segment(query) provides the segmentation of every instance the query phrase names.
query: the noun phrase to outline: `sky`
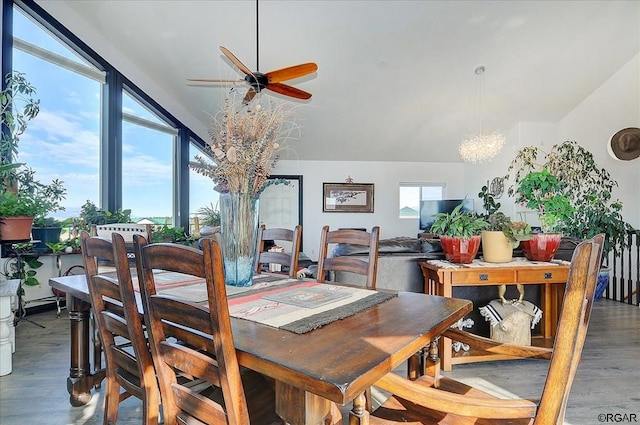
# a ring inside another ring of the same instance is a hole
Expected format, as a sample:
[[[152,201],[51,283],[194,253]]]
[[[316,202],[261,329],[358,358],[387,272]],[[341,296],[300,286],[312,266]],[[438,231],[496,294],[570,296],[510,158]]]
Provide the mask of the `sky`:
[[[68,193],[64,202],[65,210],[51,215],[57,218],[77,217],[83,204],[88,200],[99,206],[99,168],[100,152],[99,148],[100,126],[101,83],[18,50],[14,49],[13,66],[15,70],[25,73],[27,78],[37,90],[37,98],[41,99],[40,112],[30,124],[20,140],[18,161],[25,163],[36,171],[36,178],[46,184],[56,178],[63,181]],[[172,174],[173,136],[133,124],[123,122],[123,179],[126,183],[123,188],[123,207],[132,210],[133,217],[171,216],[173,183]],[[14,34],[21,39],[58,54],[77,63],[84,63],[81,59],[16,10],[14,17]],[[206,205],[217,202],[217,196],[212,189],[213,185],[210,179],[191,173],[191,187],[192,213]],[[123,101],[124,112],[158,123],[162,122],[133,99],[125,94]]]

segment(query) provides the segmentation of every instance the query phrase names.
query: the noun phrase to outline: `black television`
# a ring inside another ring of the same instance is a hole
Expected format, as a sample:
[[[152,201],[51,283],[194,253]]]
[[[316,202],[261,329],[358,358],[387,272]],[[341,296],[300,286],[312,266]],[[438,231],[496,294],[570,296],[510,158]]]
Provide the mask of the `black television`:
[[[474,210],[474,204],[473,199],[449,199],[447,200],[424,200],[420,202],[420,230],[427,232],[429,232],[431,227],[435,220],[434,215],[438,213],[451,213],[455,207],[462,203],[463,203],[462,211],[473,212]]]

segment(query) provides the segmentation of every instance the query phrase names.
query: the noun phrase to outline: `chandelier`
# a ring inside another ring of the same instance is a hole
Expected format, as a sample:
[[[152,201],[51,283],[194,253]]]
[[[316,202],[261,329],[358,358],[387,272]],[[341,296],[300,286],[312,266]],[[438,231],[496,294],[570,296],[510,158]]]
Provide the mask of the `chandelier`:
[[[480,129],[478,134],[467,137],[462,142],[459,147],[459,154],[464,162],[475,163],[482,163],[492,158],[501,152],[505,142],[505,138],[500,132],[496,131],[489,133],[484,133],[482,129],[482,111],[483,89],[483,74],[485,70],[484,66],[480,65],[475,68],[475,74],[480,77],[479,115]]]

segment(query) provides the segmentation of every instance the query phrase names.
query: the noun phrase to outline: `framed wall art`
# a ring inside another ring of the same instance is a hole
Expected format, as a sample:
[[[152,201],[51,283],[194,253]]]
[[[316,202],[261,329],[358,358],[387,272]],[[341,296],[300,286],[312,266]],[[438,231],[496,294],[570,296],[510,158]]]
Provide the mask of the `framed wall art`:
[[[323,183],[323,212],[349,212],[370,213],[374,213],[374,184],[370,183],[363,184],[349,183]]]

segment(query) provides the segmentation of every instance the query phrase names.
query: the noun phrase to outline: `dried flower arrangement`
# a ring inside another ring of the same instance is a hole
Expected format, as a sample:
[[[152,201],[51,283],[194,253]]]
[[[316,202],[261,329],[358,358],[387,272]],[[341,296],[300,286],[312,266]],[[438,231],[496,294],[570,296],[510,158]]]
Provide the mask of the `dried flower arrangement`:
[[[283,142],[289,138],[295,126],[290,119],[293,112],[283,103],[279,103],[270,98],[254,99],[249,105],[242,102],[243,97],[236,88],[231,88],[225,100],[223,108],[213,119],[213,128],[209,131],[211,139],[207,144],[216,164],[209,162],[209,158],[196,154],[195,163],[190,166],[198,173],[212,179],[216,184],[215,189],[220,192],[247,193],[257,197],[267,186],[274,184],[273,180],[269,181],[268,178],[278,159],[277,151],[283,149]]]

